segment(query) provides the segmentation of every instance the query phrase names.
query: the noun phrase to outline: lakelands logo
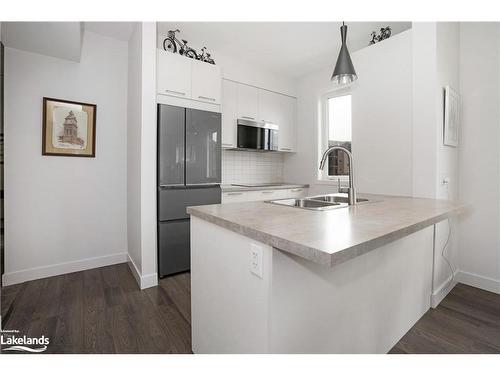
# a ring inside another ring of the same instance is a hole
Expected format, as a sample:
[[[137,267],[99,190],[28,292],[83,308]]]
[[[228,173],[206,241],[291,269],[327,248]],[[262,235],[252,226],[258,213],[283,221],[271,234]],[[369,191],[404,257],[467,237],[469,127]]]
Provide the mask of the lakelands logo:
[[[2,351],[17,351],[35,353],[40,353],[46,351],[49,344],[49,338],[43,335],[39,337],[29,337],[25,335],[21,336],[17,336],[20,332],[16,330],[2,330],[0,333],[0,343],[2,347]]]

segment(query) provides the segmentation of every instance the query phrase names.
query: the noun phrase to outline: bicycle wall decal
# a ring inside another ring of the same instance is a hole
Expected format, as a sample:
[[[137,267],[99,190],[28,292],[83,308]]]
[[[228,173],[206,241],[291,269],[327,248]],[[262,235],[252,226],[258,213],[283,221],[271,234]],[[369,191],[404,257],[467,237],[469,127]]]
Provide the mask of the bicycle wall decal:
[[[382,28],[380,30],[379,36],[378,34],[377,36],[375,31],[374,30],[371,34],[371,38],[373,38],[369,41],[369,45],[372,45],[383,40],[388,39],[391,35],[392,31],[389,25],[388,27]]]
[[[215,65],[215,62],[210,53],[206,52],[206,47],[201,48],[201,53],[199,53],[193,48],[188,45],[188,41],[184,39],[179,40],[176,36],[176,33],[180,33],[179,29],[175,30],[169,30],[167,36],[163,42],[163,46],[164,50],[174,53],[178,53],[181,55]]]

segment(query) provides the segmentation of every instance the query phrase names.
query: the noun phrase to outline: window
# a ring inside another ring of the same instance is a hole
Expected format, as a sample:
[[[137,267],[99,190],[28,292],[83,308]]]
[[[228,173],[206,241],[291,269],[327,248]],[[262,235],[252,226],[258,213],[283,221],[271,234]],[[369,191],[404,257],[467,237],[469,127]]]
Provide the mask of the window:
[[[352,131],[352,124],[351,95],[345,92],[341,93],[337,93],[324,96],[322,103],[324,116],[323,117],[320,142],[320,158],[325,150],[331,146],[342,146],[351,151]],[[349,175],[349,165],[347,155],[341,151],[334,151],[329,156],[327,165],[324,169],[324,171],[320,171],[320,179],[336,179]]]

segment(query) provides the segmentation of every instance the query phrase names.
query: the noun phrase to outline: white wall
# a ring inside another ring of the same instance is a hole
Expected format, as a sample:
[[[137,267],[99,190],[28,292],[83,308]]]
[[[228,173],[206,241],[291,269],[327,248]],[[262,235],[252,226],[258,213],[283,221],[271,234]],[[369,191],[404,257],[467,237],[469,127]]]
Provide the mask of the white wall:
[[[499,156],[499,112],[500,94],[499,90],[500,80],[500,40],[498,23],[460,23],[460,74],[462,102],[461,122],[459,146],[459,199],[469,205],[470,212],[461,219],[459,226],[459,262],[461,273],[461,278],[470,284],[500,293],[499,200]]]
[[[412,185],[411,165],[412,151],[411,125],[412,105],[411,81],[412,83],[411,29],[378,44],[352,53],[352,57],[359,79],[352,90],[353,126],[353,149],[355,161],[355,175],[357,188],[359,192],[411,195]],[[301,78],[298,83],[297,153],[285,156],[285,181],[309,183],[314,191],[322,191],[325,186],[317,183],[318,158],[317,149],[319,111],[318,104],[322,95],[336,88],[330,81],[332,66]]]
[[[126,195],[127,172],[126,167],[127,43],[86,32],[84,39],[81,62],[77,63],[7,48],[5,54],[5,225],[6,266],[5,285],[61,273],[125,261],[127,248]],[[96,158],[41,156],[42,98],[45,96],[97,104],[96,125]]]
[[[444,199],[457,199],[458,175],[458,149],[443,146],[443,87],[449,85],[459,88],[459,25],[455,23],[414,23],[412,29],[396,35],[385,41],[352,53],[352,57],[359,79],[352,89],[352,127],[356,186],[359,192],[413,196]],[[285,180],[310,183],[312,193],[335,190],[335,186],[317,183],[318,155],[317,150],[317,125],[321,115],[318,106],[322,94],[335,88],[329,81],[331,66],[302,78],[298,85],[298,153],[285,156]],[[433,288],[435,302],[445,295],[451,274],[450,269],[441,255],[441,251],[448,237],[449,230],[448,221],[436,225],[436,246]],[[458,267],[456,229],[452,221],[452,234],[445,253],[455,271]],[[448,189],[441,182],[445,176],[450,178]]]
[[[412,63],[412,31],[408,30],[380,43],[353,53],[353,59],[359,78],[357,85],[352,92],[352,147],[355,158],[356,183],[358,191],[394,195],[412,195],[412,189]]]
[[[459,71],[460,37],[459,23],[439,22],[435,25],[436,33],[436,66],[435,109],[435,125],[433,130],[436,143],[436,151],[435,172],[434,186],[429,188],[435,191],[435,198],[457,200],[458,196],[458,148],[443,145],[444,117],[444,89],[447,84],[456,90],[460,89]],[[456,274],[458,267],[458,229],[455,218],[436,224],[436,234],[435,243],[436,249],[434,261],[434,278],[433,283],[436,302],[440,301],[440,296],[444,296],[453,284],[450,283],[453,270]],[[442,184],[445,178],[449,178],[449,184]],[[442,250],[447,242],[447,246],[444,253],[445,259]],[[446,261],[450,263],[452,270]]]
[[[141,238],[141,202],[140,198],[141,190],[141,106],[142,80],[142,29],[139,24],[136,24],[128,44],[128,94],[127,117],[127,199],[128,255],[136,268],[138,273],[142,275]]]
[[[154,22],[136,23],[133,34],[129,42],[129,58],[128,81],[129,87],[127,158],[128,179],[127,184],[127,196],[128,248],[128,255],[131,268],[141,288],[146,288],[157,284],[157,241],[156,230],[157,226],[156,205],[156,26]]]

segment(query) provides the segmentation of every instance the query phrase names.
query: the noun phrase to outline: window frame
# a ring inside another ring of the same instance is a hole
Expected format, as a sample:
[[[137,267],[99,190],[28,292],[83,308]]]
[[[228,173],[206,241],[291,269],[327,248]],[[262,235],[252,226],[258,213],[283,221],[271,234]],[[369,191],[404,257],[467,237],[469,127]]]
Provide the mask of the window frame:
[[[321,95],[319,104],[320,110],[320,121],[318,121],[318,138],[316,143],[317,147],[317,165],[319,165],[322,156],[328,147],[329,121],[328,104],[328,100],[334,98],[349,95],[351,95],[351,134],[352,132],[352,99],[353,95],[351,87],[343,87],[333,90],[331,90]],[[345,175],[332,177],[328,176],[328,169],[326,166],[322,172],[318,166],[317,181],[319,184],[338,185],[338,179],[345,185],[349,180],[349,176]],[[352,146],[352,139],[351,141],[351,148]]]

